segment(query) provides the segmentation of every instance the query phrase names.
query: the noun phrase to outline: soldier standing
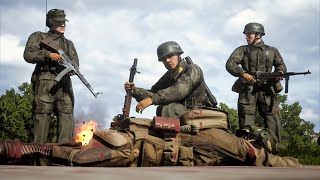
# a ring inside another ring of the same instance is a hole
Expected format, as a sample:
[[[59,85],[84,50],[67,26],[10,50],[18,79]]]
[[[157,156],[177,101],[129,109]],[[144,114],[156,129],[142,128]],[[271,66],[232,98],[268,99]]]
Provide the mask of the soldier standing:
[[[40,32],[35,32],[29,36],[24,53],[24,58],[26,62],[36,64],[35,69],[32,75],[31,81],[33,85],[34,95],[33,117],[34,125],[34,129],[33,133],[34,137],[34,142],[39,142],[43,143],[48,141],[47,140],[51,118],[51,114],[54,113],[57,117],[58,123],[57,131],[58,137],[57,139],[58,143],[70,142],[73,138],[74,119],[73,115],[74,99],[71,80],[69,76],[73,75],[73,73],[68,73],[57,83],[55,83],[54,78],[65,68],[57,62],[63,59],[58,53],[41,43],[41,40],[51,37],[59,48],[61,48],[68,56],[71,59],[77,64],[79,64],[78,56],[75,48],[72,42],[64,37],[65,28],[67,19],[64,10],[56,9],[51,9],[46,16],[46,24],[49,29],[48,33]]]
[[[247,41],[248,45],[241,46],[235,49],[227,61],[226,66],[227,71],[232,75],[239,78],[234,85],[232,89],[239,94],[238,101],[238,107],[239,123],[240,129],[247,128],[254,130],[255,120],[257,109],[264,120],[265,127],[269,129],[276,138],[276,142],[280,144],[280,127],[279,104],[276,96],[282,89],[279,79],[272,81],[267,81],[259,87],[257,87],[255,78],[251,75],[258,71],[271,73],[273,66],[275,72],[286,73],[286,66],[277,48],[264,44],[262,37],[265,33],[263,25],[259,23],[248,23],[245,27],[243,32]]]
[[[168,71],[159,79],[157,83],[152,86],[150,90],[146,90],[146,89],[135,87],[134,83],[125,82],[125,91],[132,91],[132,96],[139,102],[136,107],[136,111],[142,113],[143,110],[152,104],[159,105],[157,109],[157,116],[168,117],[176,117],[185,113],[187,109],[198,108],[205,106],[205,101],[206,99],[204,79],[201,68],[195,64],[187,64],[187,62],[181,59],[180,55],[184,52],[183,51],[178,43],[173,41],[170,41],[160,44],[157,49],[158,61],[163,63]]]

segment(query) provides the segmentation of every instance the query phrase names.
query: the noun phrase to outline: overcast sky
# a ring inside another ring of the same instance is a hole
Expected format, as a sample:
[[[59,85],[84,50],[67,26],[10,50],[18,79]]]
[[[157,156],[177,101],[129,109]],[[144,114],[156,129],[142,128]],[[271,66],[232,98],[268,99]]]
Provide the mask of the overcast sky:
[[[288,103],[299,102],[302,107],[301,118],[316,124],[315,130],[320,132],[320,34],[320,0],[258,0],[252,1],[194,0],[134,0],[48,0],[47,11],[54,8],[64,9],[68,19],[65,37],[73,41],[77,50],[80,61],[80,70],[95,91],[103,91],[102,95],[95,99],[89,91],[76,76],[72,77],[76,102],[75,109],[75,114],[77,122],[96,120],[104,127],[108,127],[113,117],[122,112],[125,93],[123,86],[124,82],[128,80],[130,68],[134,58],[138,58],[138,70],[142,73],[135,76],[136,87],[150,88],[166,70],[157,60],[156,49],[159,44],[171,40],[178,42],[185,52],[182,56],[190,56],[203,70],[207,84],[219,102],[225,103],[230,107],[237,108],[237,94],[231,91],[231,87],[236,78],[230,75],[225,68],[226,61],[235,48],[246,43],[243,33],[244,25],[250,22],[259,22],[264,25],[266,34],[263,38],[265,43],[278,48],[286,64],[288,71],[302,72],[309,70],[313,73],[307,76],[295,76],[290,78],[288,98]],[[24,62],[23,53],[26,42],[30,34],[36,31],[48,31],[45,27],[46,4],[45,0],[0,0],[0,94],[13,87],[15,89],[24,82],[30,82],[30,77],[35,65]],[[141,114],[134,113],[136,102],[132,100],[131,115],[137,117],[153,118],[155,111],[155,107],[150,107]]]

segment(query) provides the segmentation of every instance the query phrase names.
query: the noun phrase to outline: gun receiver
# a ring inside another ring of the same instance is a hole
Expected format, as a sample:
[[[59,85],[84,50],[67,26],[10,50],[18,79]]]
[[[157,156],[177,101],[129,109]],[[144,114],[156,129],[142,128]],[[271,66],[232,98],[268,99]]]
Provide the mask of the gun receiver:
[[[209,102],[212,106],[212,107],[216,108],[217,104],[217,101],[215,97],[211,92],[206,83],[204,83],[205,87],[205,92],[210,102]],[[193,62],[189,56],[185,57],[184,60],[186,60],[187,64],[193,64]]]
[[[308,70],[307,72],[291,72],[283,73],[283,74],[279,72],[268,73],[264,73],[260,71],[257,71],[253,73],[249,73],[252,75],[256,77],[258,84],[256,85],[260,86],[264,83],[265,83],[266,80],[271,79],[275,79],[280,77],[284,77],[285,79],[285,93],[288,93],[289,84],[289,80],[290,76],[299,75],[305,75],[310,74],[312,73]]]
[[[80,73],[78,65],[68,57],[64,51],[58,48],[58,47],[55,43],[51,37],[49,37],[45,39],[41,41],[41,42],[54,50],[59,53],[63,60],[58,61],[59,64],[65,67],[65,69],[60,72],[55,79],[56,82],[59,82],[63,76],[69,72],[71,72],[75,73],[82,82],[90,91],[94,96],[96,99],[99,94],[102,94],[102,92],[99,92],[95,93],[92,88],[91,86],[81,73]]]

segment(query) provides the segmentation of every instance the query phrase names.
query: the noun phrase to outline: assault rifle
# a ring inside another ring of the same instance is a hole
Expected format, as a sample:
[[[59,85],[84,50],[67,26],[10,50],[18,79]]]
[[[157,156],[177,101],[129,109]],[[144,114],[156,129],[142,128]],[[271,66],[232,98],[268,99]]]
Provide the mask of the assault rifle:
[[[116,127],[120,125],[120,121],[126,118],[127,117],[129,117],[131,104],[132,96],[132,92],[130,91],[126,91],[125,99],[124,103],[124,107],[122,109],[122,114],[117,114],[119,115],[115,116],[115,122],[111,122],[111,127]],[[137,71],[137,64],[138,60],[139,59],[135,58],[132,67],[130,69],[129,82],[133,82],[134,81],[134,77],[136,73],[141,73]]]
[[[205,92],[210,102],[209,102],[212,106],[212,107],[216,108],[217,104],[216,98],[215,97],[211,92],[206,83],[204,83],[205,87]],[[193,64],[193,62],[189,56],[185,57],[184,60],[186,60],[187,64]]]
[[[82,82],[90,91],[94,96],[96,99],[99,94],[102,94],[102,92],[100,92],[94,93],[92,88],[91,86],[81,73],[80,73],[78,65],[68,57],[64,51],[58,47],[50,36],[49,37],[41,41],[41,42],[57,52],[58,52],[63,60],[59,60],[58,63],[66,68],[60,72],[55,79],[56,82],[59,82],[63,76],[69,72],[72,72],[76,74]]]
[[[312,73],[308,70],[307,72],[288,72],[283,74],[279,72],[268,73],[260,72],[262,71],[257,71],[253,73],[249,73],[252,75],[256,77],[257,85],[260,86],[268,80],[271,79],[275,79],[280,77],[284,77],[285,79],[285,93],[288,93],[289,80],[290,76],[297,75],[305,75],[310,74]]]

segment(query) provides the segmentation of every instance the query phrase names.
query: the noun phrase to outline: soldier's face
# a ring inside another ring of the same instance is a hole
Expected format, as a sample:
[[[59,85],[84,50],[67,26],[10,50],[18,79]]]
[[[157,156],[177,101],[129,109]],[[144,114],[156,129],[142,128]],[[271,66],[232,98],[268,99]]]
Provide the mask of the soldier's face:
[[[63,34],[65,31],[65,27],[66,25],[64,21],[53,21],[53,25],[51,29],[54,31],[58,32]]]
[[[165,69],[171,70],[175,69],[177,66],[179,62],[179,56],[175,54],[176,55],[169,55],[165,57],[164,57],[162,61],[164,65],[167,68]]]
[[[246,32],[245,34],[245,38],[248,44],[249,45],[253,43],[255,39],[255,33],[253,32]]]

